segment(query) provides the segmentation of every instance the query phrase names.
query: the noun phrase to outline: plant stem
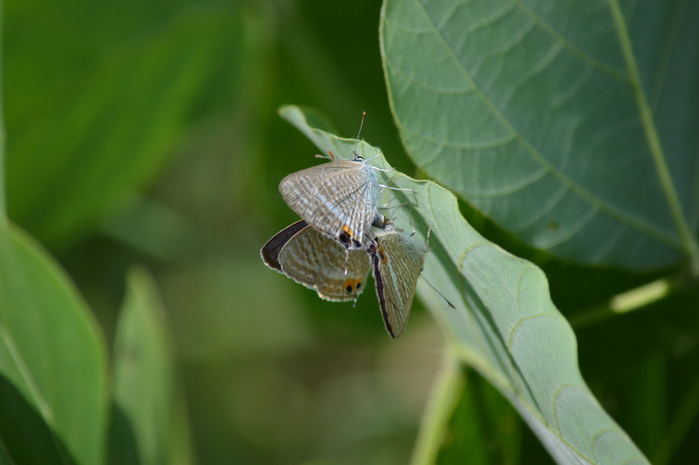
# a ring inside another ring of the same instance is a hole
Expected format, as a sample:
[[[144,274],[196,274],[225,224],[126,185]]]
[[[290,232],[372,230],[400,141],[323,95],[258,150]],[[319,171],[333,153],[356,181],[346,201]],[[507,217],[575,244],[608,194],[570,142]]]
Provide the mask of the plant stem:
[[[411,461],[411,465],[431,465],[435,463],[444,438],[447,426],[465,385],[466,380],[459,363],[449,347],[445,347],[444,359],[442,369],[435,382],[422,422]]]

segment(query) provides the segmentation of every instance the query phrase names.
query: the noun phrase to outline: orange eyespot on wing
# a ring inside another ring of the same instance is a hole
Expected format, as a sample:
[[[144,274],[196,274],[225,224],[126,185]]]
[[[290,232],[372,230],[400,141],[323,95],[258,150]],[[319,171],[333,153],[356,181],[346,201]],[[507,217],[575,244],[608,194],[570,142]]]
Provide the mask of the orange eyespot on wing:
[[[346,294],[350,295],[351,294],[356,291],[360,293],[362,286],[362,280],[356,279],[349,279],[345,281],[345,285],[344,287]]]
[[[381,245],[379,245],[377,250],[382,263],[387,263],[388,260],[387,255],[384,251]]]

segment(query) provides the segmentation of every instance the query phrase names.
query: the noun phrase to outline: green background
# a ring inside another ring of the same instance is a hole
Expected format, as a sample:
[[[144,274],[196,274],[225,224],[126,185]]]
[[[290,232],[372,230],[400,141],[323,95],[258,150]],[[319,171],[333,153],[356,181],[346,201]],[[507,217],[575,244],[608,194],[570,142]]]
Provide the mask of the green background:
[[[416,299],[407,332],[395,342],[386,335],[372,290],[362,295],[357,306],[327,302],[262,265],[258,251],[270,236],[297,219],[278,194],[277,183],[288,173],[316,164],[316,147],[276,113],[280,105],[292,103],[318,109],[335,123],[339,136],[355,137],[362,109],[368,113],[362,137],[383,150],[389,163],[408,175],[421,176],[403,150],[389,107],[379,48],[379,2],[246,1],[158,1],[56,2],[11,0],[3,2],[3,78],[8,212],[11,220],[41,243],[66,271],[95,316],[109,348],[113,384],[112,438],[123,447],[108,452],[113,463],[131,463],[128,434],[119,429],[119,417],[137,412],[142,425],[159,416],[160,404],[151,412],[133,403],[133,386],[161,393],[174,419],[170,440],[151,436],[141,445],[142,457],[169,456],[172,463],[245,464],[348,463],[367,464],[408,463],[431,387],[441,364],[442,333]],[[699,293],[695,287],[635,313],[576,328],[581,372],[598,399],[653,463],[696,463],[699,399]],[[438,463],[461,463],[467,455],[475,463],[551,463],[547,453],[509,405],[474,372],[469,372]],[[659,276],[572,265],[527,247],[463,202],[462,213],[483,236],[541,266],[549,279],[553,302],[568,317]],[[7,415],[0,418],[5,453],[16,459],[20,455]],[[23,403],[12,386],[2,378],[3,413]],[[28,329],[26,342],[43,340],[40,330]],[[101,364],[107,356],[97,351],[90,363]],[[154,347],[138,347],[140,339],[153,341]],[[132,360],[133,352],[151,356]],[[14,269],[2,269],[10,281]],[[96,413],[95,423],[109,421]]]

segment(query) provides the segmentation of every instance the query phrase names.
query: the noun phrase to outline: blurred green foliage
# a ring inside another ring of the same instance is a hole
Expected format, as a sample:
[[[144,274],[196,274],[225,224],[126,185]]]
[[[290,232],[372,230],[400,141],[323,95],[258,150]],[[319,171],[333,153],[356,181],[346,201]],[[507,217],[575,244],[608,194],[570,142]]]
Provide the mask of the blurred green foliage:
[[[326,112],[348,138],[356,134],[362,109],[369,113],[363,136],[381,146],[399,168],[412,172],[389,114],[378,46],[379,3],[371,2],[344,4],[280,1],[170,1],[84,2],[10,1],[5,4],[4,69],[7,140],[7,193],[10,217],[58,256],[97,315],[111,346],[125,292],[127,269],[136,262],[152,270],[175,334],[180,377],[185,389],[196,463],[292,463],[324,457],[346,463],[405,463],[409,457],[426,396],[439,362],[440,338],[431,320],[415,305],[409,333],[394,343],[385,333],[374,295],[366,291],[357,305],[329,303],[263,266],[258,250],[271,235],[296,219],[278,195],[277,183],[288,173],[316,163],[314,146],[276,114],[283,103],[302,103]]]
[[[276,115],[280,104],[297,103],[319,109],[338,125],[341,136],[354,137],[362,109],[369,113],[362,137],[381,147],[392,165],[410,175],[416,170],[403,152],[389,109],[378,44],[379,3],[362,0],[354,2],[270,1],[84,1],[11,0],[4,2],[3,71],[7,151],[7,197],[10,218],[49,249],[68,272],[98,318],[112,348],[130,266],[143,263],[153,275],[174,333],[178,379],[184,387],[194,461],[201,464],[408,463],[430,386],[440,363],[441,335],[417,302],[406,334],[392,342],[385,333],[373,294],[367,291],[357,305],[329,303],[263,266],[257,252],[269,237],[296,219],[278,194],[277,185],[282,176],[315,163],[313,144]],[[696,381],[699,362],[699,294],[695,288],[640,311],[578,330],[582,374],[605,407],[654,463],[696,463],[699,430]],[[568,316],[658,276],[579,267],[552,259],[517,242],[465,204],[462,210],[486,237],[542,266],[548,275],[555,304]],[[522,433],[520,448],[509,463],[544,463],[548,459],[535,437],[515,417],[512,429]],[[451,422],[476,423],[464,413],[476,404],[502,412],[502,402],[481,383],[481,390],[464,397]],[[3,400],[23,399],[3,383]],[[444,464],[456,450],[443,450]]]

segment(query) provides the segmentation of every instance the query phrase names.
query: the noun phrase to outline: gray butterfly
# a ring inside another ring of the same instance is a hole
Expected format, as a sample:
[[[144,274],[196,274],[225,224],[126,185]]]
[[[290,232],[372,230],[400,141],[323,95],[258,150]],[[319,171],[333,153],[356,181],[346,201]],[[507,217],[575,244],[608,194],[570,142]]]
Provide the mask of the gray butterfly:
[[[369,258],[365,250],[348,250],[337,242],[322,234],[302,220],[285,228],[270,239],[261,250],[261,257],[269,267],[284,274],[295,281],[317,291],[321,298],[332,301],[342,301],[355,300],[364,289],[368,274],[371,269]]]
[[[400,230],[394,229],[389,222],[383,231],[378,231],[367,247],[372,262],[376,289],[381,311],[385,326],[390,336],[394,338],[398,337],[406,327],[409,314],[414,297],[417,281],[424,264],[424,258],[427,251],[425,246],[415,241],[412,236]]]
[[[362,249],[371,237],[372,223],[378,226],[383,223],[383,216],[378,213],[377,204],[378,182],[373,168],[359,155],[355,153],[355,159],[334,161],[302,170],[287,176],[280,182],[279,189],[284,199],[290,208],[316,229],[336,240],[348,249]]]

